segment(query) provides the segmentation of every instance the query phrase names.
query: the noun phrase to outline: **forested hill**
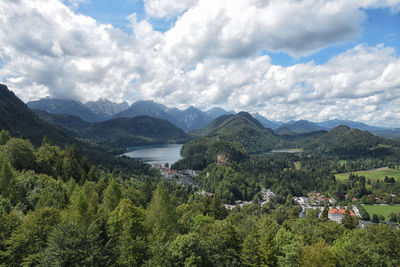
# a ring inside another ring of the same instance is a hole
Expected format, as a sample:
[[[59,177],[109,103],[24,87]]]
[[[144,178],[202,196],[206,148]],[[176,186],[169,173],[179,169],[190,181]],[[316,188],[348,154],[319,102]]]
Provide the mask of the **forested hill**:
[[[77,117],[70,115],[52,114],[39,110],[33,111],[41,118],[63,129],[73,135],[82,138],[96,141],[113,143],[122,146],[128,146],[163,143],[183,143],[190,140],[190,136],[167,120],[160,119],[147,116],[138,116],[131,118],[121,118],[95,123],[86,122]]]
[[[389,156],[400,152],[400,142],[395,140],[382,138],[374,135],[366,131],[362,131],[357,129],[351,129],[346,126],[339,126],[327,132],[314,135],[310,135],[308,138],[308,142],[304,142],[305,138],[294,139],[294,142],[305,149],[339,156],[343,158],[347,158],[367,156],[378,157]]]
[[[74,143],[77,141],[61,131],[55,128],[50,124],[39,119],[13,92],[9,91],[6,85],[0,84],[0,129],[4,129],[9,131],[14,136],[27,137],[35,145],[41,144],[43,136],[46,136],[55,144],[63,146]]]
[[[284,141],[270,129],[264,128],[258,120],[254,119],[248,112],[241,112],[234,115],[225,115],[218,118],[209,123],[206,127],[201,130],[189,132],[195,136],[206,136],[210,138],[239,143],[250,153],[264,152],[273,149]]]
[[[39,147],[45,137],[53,143],[61,147],[66,147],[75,145],[82,156],[87,155],[92,163],[97,165],[101,165],[110,170],[117,170],[126,171],[134,173],[150,173],[148,166],[129,158],[123,157],[114,157],[104,151],[109,149],[94,143],[90,143],[83,142],[72,137],[48,123],[39,118],[12,92],[8,90],[7,86],[0,84],[0,130],[8,130],[12,136],[26,138],[30,140],[34,146]]]

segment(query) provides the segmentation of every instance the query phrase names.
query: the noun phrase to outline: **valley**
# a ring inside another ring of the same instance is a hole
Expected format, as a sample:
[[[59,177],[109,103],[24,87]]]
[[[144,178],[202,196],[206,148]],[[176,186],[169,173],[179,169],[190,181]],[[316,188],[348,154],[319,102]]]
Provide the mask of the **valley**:
[[[343,0],[117,0],[110,1],[74,0],[0,0],[0,267],[28,266],[69,267],[377,267],[400,267],[400,0],[347,1]]]
[[[73,262],[90,261],[93,254],[97,259],[106,254],[110,262],[121,261],[142,265],[152,262],[163,265],[176,260],[174,252],[187,250],[178,245],[200,244],[200,251],[187,248],[198,256],[206,266],[219,266],[216,257],[227,263],[233,257],[240,267],[243,262],[259,262],[246,257],[255,250],[260,257],[269,258],[276,264],[279,259],[296,263],[305,261],[302,252],[292,259],[285,256],[291,249],[277,242],[267,249],[259,238],[269,236],[279,241],[283,232],[292,238],[286,244],[314,249],[322,244],[333,251],[331,255],[336,258],[335,262],[345,265],[350,261],[339,259],[344,256],[357,264],[364,263],[348,247],[371,248],[370,254],[378,261],[396,261],[398,256],[381,259],[382,255],[392,255],[397,249],[385,236],[399,238],[400,198],[399,168],[400,164],[400,142],[393,139],[386,139],[362,130],[340,125],[330,129],[303,121],[278,126],[246,112],[232,113],[217,109],[210,111],[206,121],[192,116],[184,130],[171,123],[170,110],[158,116],[161,107],[153,102],[144,113],[145,101],[135,105],[130,117],[110,113],[106,119],[87,121],[77,114],[60,114],[52,110],[30,109],[5,86],[0,85],[0,159],[3,163],[0,172],[0,212],[3,235],[0,239],[1,259],[11,264],[23,262],[29,256],[42,263],[69,260],[62,246],[86,246],[90,242],[90,256],[72,251]],[[391,250],[386,254],[375,252],[382,245]],[[30,236],[32,241],[21,241],[21,234]],[[18,249],[27,242],[31,250]],[[266,128],[262,123],[268,123],[276,129]],[[114,250],[107,247],[109,242],[114,243]],[[204,125],[196,130],[193,125]],[[42,231],[39,225],[49,227]],[[35,246],[42,241],[43,248]],[[15,219],[22,213],[23,219]],[[53,250],[61,252],[54,256]]]

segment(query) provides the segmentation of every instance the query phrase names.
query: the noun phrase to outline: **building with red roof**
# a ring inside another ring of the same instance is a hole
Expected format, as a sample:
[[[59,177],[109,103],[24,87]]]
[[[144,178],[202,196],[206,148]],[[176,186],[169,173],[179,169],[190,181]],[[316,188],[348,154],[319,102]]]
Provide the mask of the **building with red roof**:
[[[328,213],[328,217],[329,219],[337,222],[340,223],[343,219],[346,213],[347,213],[351,216],[355,216],[354,212],[350,210],[351,211],[348,211],[344,209],[330,209]]]

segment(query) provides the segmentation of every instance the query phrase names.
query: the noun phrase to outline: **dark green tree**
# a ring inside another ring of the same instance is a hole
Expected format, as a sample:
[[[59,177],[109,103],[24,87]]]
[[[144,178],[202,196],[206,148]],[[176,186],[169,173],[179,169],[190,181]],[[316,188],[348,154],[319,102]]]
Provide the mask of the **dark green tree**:
[[[20,170],[25,170],[34,169],[35,165],[35,158],[34,149],[31,143],[27,140],[16,138],[11,138],[7,143],[7,144],[2,147],[2,153],[4,158],[8,159],[11,164],[15,169]]]
[[[9,161],[4,160],[2,166],[0,173],[0,191],[1,195],[13,201],[15,199],[16,195],[16,183],[13,172],[8,162]]]
[[[329,208],[327,205],[325,205],[323,210],[322,213],[321,218],[325,220],[328,220]]]
[[[3,130],[0,131],[0,145],[5,145],[11,138],[10,133],[7,131],[3,129]]]
[[[370,220],[374,223],[379,223],[379,219],[378,215],[374,214],[372,216],[372,220]]]

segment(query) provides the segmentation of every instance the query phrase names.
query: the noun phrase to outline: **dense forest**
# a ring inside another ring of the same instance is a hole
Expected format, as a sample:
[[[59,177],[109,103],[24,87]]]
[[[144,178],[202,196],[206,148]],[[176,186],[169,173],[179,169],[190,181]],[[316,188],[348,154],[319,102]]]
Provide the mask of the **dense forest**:
[[[236,181],[242,183],[240,188],[248,190],[235,197],[248,198],[258,190],[256,181],[261,181],[278,169],[289,167],[291,160],[282,156],[266,165],[266,158],[254,158],[226,166],[211,164],[206,169],[212,179],[204,187],[215,192],[216,196],[208,196],[195,187],[160,181],[158,174],[150,175],[145,172],[127,175],[101,170],[90,164],[87,157],[81,157],[74,146],[63,149],[45,140],[36,149],[28,140],[11,137],[8,132],[2,131],[0,135],[0,157],[2,164],[0,175],[0,262],[5,266],[224,266],[394,266],[400,265],[400,231],[385,224],[370,226],[365,229],[356,228],[358,221],[349,217],[341,224],[328,220],[326,213],[321,218],[311,213],[304,219],[297,217],[300,210],[282,190],[279,195],[261,208],[256,203],[228,212],[222,205],[220,197],[225,198],[223,190]],[[311,176],[304,184],[294,185],[295,188],[311,187],[313,162],[308,159],[301,163],[305,169],[302,177]],[[286,183],[301,182],[291,171],[281,177],[283,189]],[[266,175],[254,180],[245,178],[244,174],[256,173],[258,168]],[[326,188],[336,184],[327,173]],[[350,187],[357,183],[350,179]],[[223,179],[216,184],[215,179]],[[213,188],[217,184],[221,186]]]

